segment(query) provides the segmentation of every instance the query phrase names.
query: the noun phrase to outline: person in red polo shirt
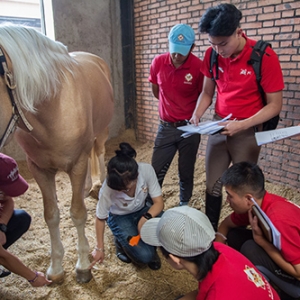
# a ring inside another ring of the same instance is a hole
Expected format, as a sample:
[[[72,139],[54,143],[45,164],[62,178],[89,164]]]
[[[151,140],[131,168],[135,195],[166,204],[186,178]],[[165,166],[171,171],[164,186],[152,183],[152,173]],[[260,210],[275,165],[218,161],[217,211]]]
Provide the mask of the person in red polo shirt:
[[[278,58],[275,52],[269,46],[266,50],[262,60],[261,71],[262,78],[260,83],[264,92],[267,105],[264,106],[262,96],[259,90],[254,70],[249,62],[252,51],[256,41],[247,37],[240,26],[242,15],[241,11],[231,4],[224,3],[208,9],[200,19],[199,32],[208,34],[208,40],[211,46],[206,50],[202,70],[205,76],[203,91],[200,96],[197,105],[190,122],[197,125],[200,119],[211,104],[216,87],[217,91],[214,120],[219,120],[232,113],[231,120],[219,124],[226,126],[222,132],[209,136],[206,149],[206,213],[215,229],[217,229],[222,202],[222,186],[220,178],[230,164],[245,161],[256,163],[259,157],[260,149],[255,140],[255,131],[261,131],[264,122],[279,114],[282,107],[282,92],[284,85],[282,72]],[[213,68],[213,76],[217,79],[213,80],[210,70],[210,57],[213,48],[218,54],[218,80],[216,76],[216,68]]]
[[[141,229],[141,239],[146,243],[150,245],[160,247],[161,250],[168,263],[176,270],[187,270],[198,282],[198,289],[190,292],[184,296],[178,297],[175,299],[190,300],[251,300],[255,299],[260,300],[279,300],[280,298],[274,289],[251,262],[239,252],[226,245],[215,241],[215,232],[207,216],[202,212],[194,208],[187,206],[183,206],[166,210],[161,218],[154,218],[149,220],[144,223]]]
[[[180,205],[187,205],[192,195],[193,189],[194,166],[200,141],[200,135],[193,135],[187,138],[181,137],[183,131],[176,128],[187,124],[187,120],[191,118],[199,96],[202,90],[203,79],[204,75],[200,72],[202,61],[191,53],[195,45],[195,34],[193,29],[187,24],[178,24],[171,28],[168,38],[169,42],[169,52],[160,55],[154,58],[151,65],[149,80],[152,85],[153,96],[159,100],[159,111],[160,123],[155,141],[152,159],[152,163],[158,178],[159,184],[162,186],[164,178],[177,151],[179,154],[178,161],[180,192]]]

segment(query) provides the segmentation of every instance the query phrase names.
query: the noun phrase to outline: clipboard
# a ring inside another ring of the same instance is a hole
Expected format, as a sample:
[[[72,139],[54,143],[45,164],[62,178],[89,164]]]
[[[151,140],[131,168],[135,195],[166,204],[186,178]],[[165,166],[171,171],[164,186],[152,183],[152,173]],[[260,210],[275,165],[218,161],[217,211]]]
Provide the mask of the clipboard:
[[[270,243],[273,243],[272,229],[271,228],[267,222],[264,217],[259,210],[254,204],[252,207],[252,211],[253,215],[257,217],[258,221],[258,225],[262,231],[264,235]]]

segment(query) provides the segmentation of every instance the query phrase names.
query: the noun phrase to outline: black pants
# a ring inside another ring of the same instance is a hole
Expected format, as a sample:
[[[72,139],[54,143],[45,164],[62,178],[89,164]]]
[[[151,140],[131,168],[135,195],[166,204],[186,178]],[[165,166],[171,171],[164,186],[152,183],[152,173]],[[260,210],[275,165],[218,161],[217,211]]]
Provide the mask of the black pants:
[[[162,186],[164,178],[177,151],[178,151],[178,167],[180,190],[180,201],[186,202],[190,200],[193,190],[194,168],[200,140],[200,134],[194,134],[187,138],[182,138],[181,135],[184,132],[176,128],[160,124],[158,130],[154,145],[154,149],[152,159],[152,165],[157,175],[160,186]]]
[[[288,295],[294,298],[300,298],[300,281],[283,271],[280,267],[276,265],[263,248],[262,248],[253,240],[252,231],[244,228],[237,228],[229,231],[227,238],[228,245],[234,248],[239,251],[251,261],[259,270],[266,278],[269,281],[273,282],[277,287],[283,291]]]
[[[6,243],[2,247],[6,249],[21,237],[29,228],[31,222],[31,218],[29,214],[26,211],[22,210],[14,210],[13,214],[9,221],[7,225],[6,239]]]

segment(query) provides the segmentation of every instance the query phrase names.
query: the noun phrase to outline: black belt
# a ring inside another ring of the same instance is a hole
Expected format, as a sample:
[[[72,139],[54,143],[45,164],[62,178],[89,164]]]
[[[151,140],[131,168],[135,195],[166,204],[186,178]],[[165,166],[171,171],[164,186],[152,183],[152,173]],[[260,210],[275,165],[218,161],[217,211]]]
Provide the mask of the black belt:
[[[174,122],[168,122],[161,120],[160,119],[160,124],[164,125],[165,126],[177,128],[178,127],[187,125],[188,122],[186,120]]]

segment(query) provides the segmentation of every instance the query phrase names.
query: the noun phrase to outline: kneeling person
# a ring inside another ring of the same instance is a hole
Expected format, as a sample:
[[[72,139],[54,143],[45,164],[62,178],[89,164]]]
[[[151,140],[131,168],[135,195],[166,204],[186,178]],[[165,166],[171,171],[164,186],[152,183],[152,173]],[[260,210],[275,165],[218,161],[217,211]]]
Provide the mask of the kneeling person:
[[[200,211],[190,207],[185,206],[170,209],[164,212],[162,217],[149,220],[141,227],[141,237],[144,242],[154,246],[160,246],[163,254],[172,267],[178,270],[184,269],[191,273],[199,283],[198,290],[192,291],[179,299],[192,299],[241,300],[239,299],[248,300],[257,299],[264,300],[271,299],[280,300],[276,292],[248,259],[235,250],[221,243],[214,242],[215,236],[215,232],[207,216]]]

